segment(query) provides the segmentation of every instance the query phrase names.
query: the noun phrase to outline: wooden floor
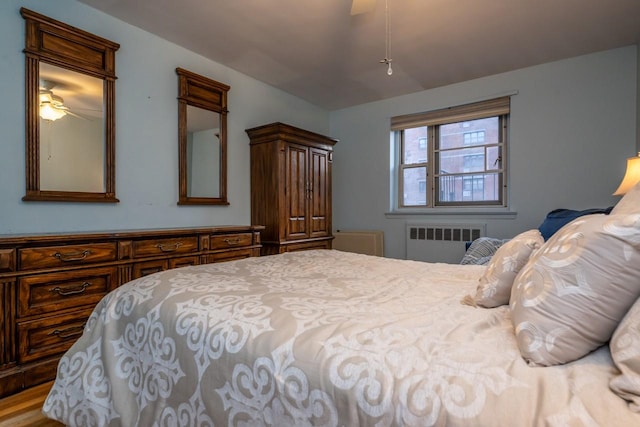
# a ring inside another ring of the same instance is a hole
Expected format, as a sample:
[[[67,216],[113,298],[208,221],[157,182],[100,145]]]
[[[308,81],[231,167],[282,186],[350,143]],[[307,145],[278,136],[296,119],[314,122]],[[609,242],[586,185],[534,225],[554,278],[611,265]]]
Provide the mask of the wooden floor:
[[[41,412],[42,405],[53,383],[49,382],[29,389],[23,392],[0,400],[0,427],[59,427],[64,425],[44,417]]]

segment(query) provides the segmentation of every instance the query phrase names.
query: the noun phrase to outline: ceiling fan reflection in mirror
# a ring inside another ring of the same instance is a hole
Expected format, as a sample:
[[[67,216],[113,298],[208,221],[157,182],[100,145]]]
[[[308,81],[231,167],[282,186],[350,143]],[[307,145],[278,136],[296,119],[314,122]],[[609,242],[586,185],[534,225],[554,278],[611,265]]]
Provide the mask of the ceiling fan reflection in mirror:
[[[69,115],[84,120],[88,120],[90,119],[81,114],[71,111],[69,107],[65,106],[63,98],[55,94],[52,89],[56,86],[55,82],[47,80],[40,80],[39,97],[39,114],[41,118],[47,121],[55,121]]]

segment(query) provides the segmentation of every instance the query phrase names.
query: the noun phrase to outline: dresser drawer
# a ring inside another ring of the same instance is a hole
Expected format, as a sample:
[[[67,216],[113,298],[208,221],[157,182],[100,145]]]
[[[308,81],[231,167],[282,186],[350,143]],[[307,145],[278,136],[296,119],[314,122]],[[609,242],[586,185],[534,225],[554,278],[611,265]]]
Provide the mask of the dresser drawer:
[[[198,252],[198,236],[190,236],[188,237],[162,239],[154,239],[134,241],[132,246],[134,258],[139,258],[147,256],[155,256],[163,254],[185,254]]]
[[[20,266],[22,270],[28,270],[44,268],[57,267],[79,264],[114,261],[116,258],[116,242],[111,243],[104,243],[54,246],[34,248],[20,249],[19,254]]]
[[[18,356],[19,362],[24,363],[50,356],[64,353],[82,335],[86,322],[93,309],[87,309],[78,312],[24,322],[18,322],[18,345],[19,343]]]
[[[15,263],[15,249],[12,248],[8,249],[0,249],[0,273],[11,272],[15,271],[16,268]]]
[[[88,305],[95,305],[107,293],[114,288],[117,278],[117,267],[106,267],[104,268],[97,268],[36,275],[18,278],[18,316],[22,317],[46,313],[53,313],[59,310]]]
[[[210,245],[212,250],[246,246],[251,246],[252,242],[252,233],[239,233],[235,234],[215,235],[211,236],[211,241]]]
[[[169,259],[169,269],[179,268],[188,266],[199,265],[199,256],[193,256],[191,257],[185,257],[175,258]]]
[[[199,258],[196,256],[192,256],[188,257],[182,257],[166,259],[145,261],[134,263],[132,270],[132,278],[134,279],[170,269],[199,264]]]
[[[231,250],[209,255],[208,259],[210,263],[223,262],[234,260],[242,259],[251,257],[253,253],[253,249],[245,248],[247,249]]]
[[[331,249],[331,240],[323,240],[319,241],[315,241],[296,243],[286,245],[286,252],[290,252],[306,250],[325,249]]]
[[[135,279],[159,272],[167,270],[168,263],[167,260],[162,259],[160,260],[155,260],[139,262],[133,264],[132,273],[132,278]]]

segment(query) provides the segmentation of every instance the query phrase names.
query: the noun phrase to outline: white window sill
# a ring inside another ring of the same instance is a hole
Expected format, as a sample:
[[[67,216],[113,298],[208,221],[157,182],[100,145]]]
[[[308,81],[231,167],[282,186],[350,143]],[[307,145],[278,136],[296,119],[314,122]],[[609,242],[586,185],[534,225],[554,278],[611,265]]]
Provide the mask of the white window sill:
[[[499,219],[512,220],[517,217],[517,212],[509,210],[508,208],[471,208],[426,208],[394,210],[385,213],[385,217],[391,219],[401,219],[414,218],[418,216],[427,217],[438,216],[472,217],[474,218],[481,217],[489,219]]]

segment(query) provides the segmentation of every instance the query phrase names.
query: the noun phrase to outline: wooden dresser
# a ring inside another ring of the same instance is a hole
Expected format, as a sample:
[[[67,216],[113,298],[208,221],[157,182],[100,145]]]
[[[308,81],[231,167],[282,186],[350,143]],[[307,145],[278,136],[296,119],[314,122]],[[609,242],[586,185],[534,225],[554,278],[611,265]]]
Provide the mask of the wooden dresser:
[[[105,294],[130,280],[163,270],[184,266],[226,261],[260,255],[262,226],[223,226],[219,227],[141,230],[113,232],[37,235],[0,236],[0,295],[2,299],[2,310],[0,314],[0,397],[6,396],[54,378],[58,362],[61,356],[82,333],[85,322],[94,307]]]
[[[281,123],[273,123],[268,125],[245,130],[250,138],[251,168],[251,220],[253,224],[262,224],[266,227],[262,234],[263,254],[273,254],[306,249],[331,248],[332,238],[332,175],[333,147],[338,140]]]

